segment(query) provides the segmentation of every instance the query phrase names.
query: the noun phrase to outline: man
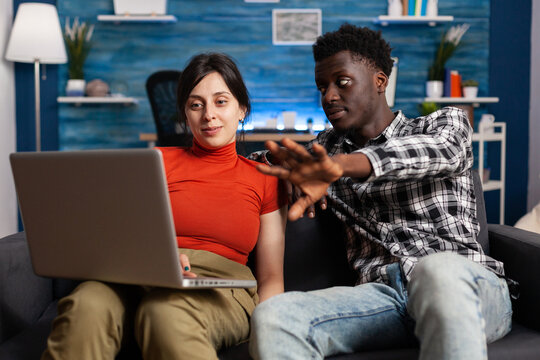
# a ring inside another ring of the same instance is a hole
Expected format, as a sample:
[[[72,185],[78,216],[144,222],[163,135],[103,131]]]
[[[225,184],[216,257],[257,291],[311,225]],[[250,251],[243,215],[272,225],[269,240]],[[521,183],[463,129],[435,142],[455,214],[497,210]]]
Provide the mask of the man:
[[[285,138],[282,149],[274,142],[267,143],[274,162],[283,166],[259,166],[261,171],[290,181],[302,191],[302,195],[290,208],[289,219],[294,220],[327,193],[329,207],[346,226],[348,257],[351,265],[358,273],[358,286],[332,288],[305,293],[291,292],[276,296],[258,307],[252,318],[251,354],[256,359],[321,359],[329,355],[386,347],[404,347],[420,343],[420,359],[487,359],[487,343],[497,340],[510,331],[512,309],[502,263],[485,255],[476,239],[479,231],[471,170],[473,161],[471,143],[472,132],[466,114],[460,109],[448,107],[425,117],[407,119],[401,111],[393,113],[386,104],[385,92],[392,65],[389,45],[378,32],[345,24],[339,30],[322,35],[313,46],[316,83],[321,95],[323,109],[334,128],[318,134],[317,141],[305,148]]]

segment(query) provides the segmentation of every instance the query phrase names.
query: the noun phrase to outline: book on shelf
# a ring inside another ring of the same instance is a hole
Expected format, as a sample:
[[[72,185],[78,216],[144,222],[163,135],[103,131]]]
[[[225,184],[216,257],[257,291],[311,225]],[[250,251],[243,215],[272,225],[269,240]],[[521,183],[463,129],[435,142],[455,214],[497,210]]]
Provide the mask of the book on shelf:
[[[417,0],[408,0],[408,11],[407,15],[412,16],[416,15],[415,14],[416,5],[416,1],[419,1]]]
[[[408,13],[409,0],[402,0],[402,15],[407,17]]]
[[[403,16],[426,16],[427,4],[428,0],[401,0],[402,2]]]
[[[461,78],[461,76],[458,71],[454,70],[452,70],[450,76],[450,97],[462,97]]]

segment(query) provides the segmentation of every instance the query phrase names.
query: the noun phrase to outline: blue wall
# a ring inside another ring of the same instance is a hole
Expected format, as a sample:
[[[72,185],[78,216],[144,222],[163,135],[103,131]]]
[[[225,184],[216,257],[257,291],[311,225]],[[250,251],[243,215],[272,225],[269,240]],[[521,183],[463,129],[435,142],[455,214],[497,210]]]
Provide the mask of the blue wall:
[[[171,24],[96,23],[93,48],[85,67],[87,80],[101,78],[110,84],[112,88],[127,87],[128,94],[142,99],[137,107],[109,106],[93,106],[77,107],[62,104],[59,114],[61,149],[116,147],[138,147],[146,145],[138,141],[138,132],[154,132],[154,127],[144,88],[145,79],[153,72],[160,69],[181,69],[192,55],[202,51],[223,51],[234,57],[244,75],[254,103],[253,124],[260,124],[284,110],[298,111],[298,122],[305,123],[306,118],[313,117],[316,123],[322,124],[324,119],[314,82],[311,46],[272,46],[272,8],[321,8],[323,16],[323,32],[335,30],[344,22],[380,29],[393,48],[393,55],[400,58],[396,99],[396,108],[403,109],[408,116],[417,116],[417,104],[423,99],[427,69],[442,35],[452,24],[442,24],[432,28],[425,25],[379,27],[373,24],[373,18],[387,12],[387,2],[380,0],[350,0],[338,1],[304,0],[283,0],[279,3],[263,4],[216,0],[169,0],[168,12],[178,18],[178,22]],[[463,46],[449,64],[460,71],[465,78],[475,77],[481,82],[480,94],[488,95],[489,19],[489,0],[440,1],[439,14],[455,15],[455,24],[466,22],[472,25],[464,40]],[[94,0],[90,9],[88,2],[80,0],[58,0],[60,18],[79,16],[84,20],[95,22],[98,14],[113,14],[112,0]],[[65,65],[59,71],[59,92],[63,93],[67,77]]]
[[[284,110],[298,111],[299,123],[312,116],[317,123],[323,123],[324,115],[318,104],[318,98],[313,79],[313,63],[310,46],[272,46],[271,12],[273,8],[321,8],[323,16],[323,32],[335,30],[344,22],[380,29],[393,48],[393,55],[400,58],[395,109],[402,109],[408,117],[418,115],[417,106],[424,96],[424,83],[427,77],[427,69],[443,32],[454,24],[468,23],[472,26],[463,39],[463,45],[449,62],[449,66],[460,71],[464,78],[474,78],[480,81],[480,96],[499,96],[502,103],[479,107],[475,112],[476,119],[485,111],[494,113],[498,121],[508,121],[507,192],[506,223],[511,224],[524,213],[526,204],[528,116],[530,17],[530,0],[511,2],[500,0],[439,0],[439,14],[455,16],[455,21],[431,27],[423,25],[396,25],[385,27],[373,24],[373,18],[386,12],[387,2],[382,0],[351,0],[333,1],[311,0],[282,0],[278,3],[246,3],[241,0],[169,0],[168,13],[176,16],[179,22],[170,24],[97,23],[97,14],[113,14],[113,0],[95,0],[90,3],[83,0],[41,0],[57,4],[62,24],[67,15],[95,23],[94,45],[85,67],[87,80],[99,78],[108,82],[113,90],[127,89],[127,95],[140,98],[138,106],[104,105],[81,106],[57,105],[54,99],[58,94],[63,95],[67,76],[67,66],[47,66],[48,79],[42,82],[42,117],[45,149],[125,148],[147,146],[138,140],[139,132],[154,132],[154,126],[144,87],[145,80],[151,73],[160,69],[181,69],[192,55],[202,51],[223,51],[234,57],[244,75],[254,103],[252,122],[259,124]],[[16,64],[18,150],[33,150],[33,65]],[[498,222],[498,191],[486,193],[489,222]],[[489,164],[497,174],[497,149],[489,148]],[[15,8],[22,1],[14,0]]]
[[[528,174],[530,79],[531,1],[527,0],[514,1],[492,0],[492,9],[490,43],[490,92],[500,97],[501,101],[497,104],[493,104],[490,108],[497,121],[503,121],[507,123],[506,200],[505,224],[513,225],[526,211]],[[490,203],[497,194],[487,193],[486,201]],[[488,217],[498,208],[488,207]],[[539,154],[529,154],[534,157]]]

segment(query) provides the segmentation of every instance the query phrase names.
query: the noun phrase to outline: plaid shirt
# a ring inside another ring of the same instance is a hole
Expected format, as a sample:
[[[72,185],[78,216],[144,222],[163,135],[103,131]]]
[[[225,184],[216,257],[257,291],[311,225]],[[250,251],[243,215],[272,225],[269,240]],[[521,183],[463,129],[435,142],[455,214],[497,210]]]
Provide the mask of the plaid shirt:
[[[349,262],[359,275],[358,284],[369,282],[388,282],[386,269],[389,264],[399,262],[405,276],[409,281],[412,270],[421,257],[443,251],[455,252],[486,267],[500,276],[504,276],[503,264],[485,254],[476,239],[479,232],[479,224],[476,217],[476,204],[471,169],[473,162],[471,139],[472,131],[465,112],[457,108],[447,107],[426,116],[408,120],[400,111],[390,125],[377,137],[368,141],[363,147],[359,147],[344,135],[339,135],[332,129],[320,133],[315,141],[324,146],[330,155],[361,152],[369,158],[373,168],[372,175],[366,179],[343,177],[331,184],[328,190],[328,206],[346,226]],[[255,159],[263,153],[250,156]],[[309,150],[313,142],[307,145]]]
[[[504,277],[503,263],[486,256],[477,240],[479,224],[476,218],[476,206],[471,168],[473,163],[471,139],[472,131],[465,113],[458,108],[446,107],[430,115],[408,120],[400,111],[390,125],[377,137],[368,141],[363,147],[358,147],[345,136],[340,136],[332,129],[320,133],[316,141],[325,147],[330,156],[360,152],[368,156],[373,168],[372,175],[367,179],[360,180],[348,177],[343,177],[331,184],[328,190],[330,208],[346,226],[349,262],[359,275],[358,283],[375,282],[387,282],[386,266],[399,261],[408,281],[415,265],[421,257],[441,251],[450,251],[463,255]]]

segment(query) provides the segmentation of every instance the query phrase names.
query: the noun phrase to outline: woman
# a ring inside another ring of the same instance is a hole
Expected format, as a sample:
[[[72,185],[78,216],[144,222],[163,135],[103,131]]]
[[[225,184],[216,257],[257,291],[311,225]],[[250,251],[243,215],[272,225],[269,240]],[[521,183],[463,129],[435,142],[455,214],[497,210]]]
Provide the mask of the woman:
[[[254,279],[246,264],[248,255],[255,248],[258,289],[227,289],[181,290],[158,288],[151,289],[89,281],[82,283],[68,296],[59,302],[59,314],[54,323],[43,358],[112,359],[119,350],[131,323],[144,359],[217,359],[216,351],[221,347],[234,345],[249,337],[249,318],[256,304],[283,291],[283,265],[284,231],[286,214],[283,197],[278,195],[278,182],[272,177],[263,175],[256,170],[255,163],[236,154],[236,132],[239,124],[249,115],[250,107],[248,93],[241,75],[233,61],[224,54],[201,54],[193,58],[183,72],[179,81],[177,103],[180,122],[188,124],[194,138],[192,148],[173,147],[160,149],[163,155],[179,249],[179,260],[186,276],[210,276]]]

